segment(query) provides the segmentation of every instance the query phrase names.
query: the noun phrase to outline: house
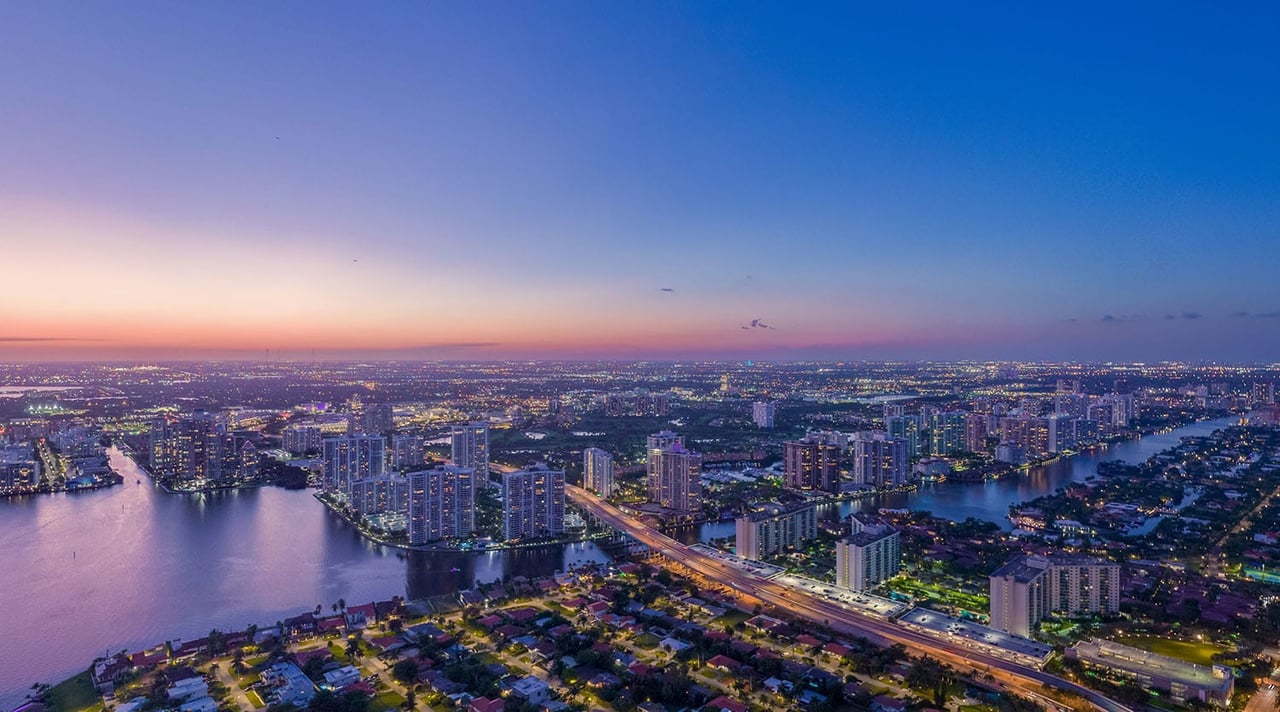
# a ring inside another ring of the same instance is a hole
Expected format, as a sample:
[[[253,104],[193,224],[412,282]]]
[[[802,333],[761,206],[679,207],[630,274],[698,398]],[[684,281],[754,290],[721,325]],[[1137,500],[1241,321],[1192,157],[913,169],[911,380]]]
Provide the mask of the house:
[[[301,708],[306,707],[315,693],[315,686],[294,663],[282,662],[274,665],[261,673],[261,680],[268,691],[265,696],[269,704],[290,705]]]
[[[345,612],[345,621],[348,628],[364,628],[368,623],[376,620],[376,607],[372,603],[348,607]]]
[[[480,591],[473,590],[458,591],[457,598],[459,604],[463,606],[482,605],[485,603],[485,596]]]
[[[217,712],[218,708],[217,702],[208,696],[203,696],[183,703],[179,708],[179,712]]]
[[[762,682],[763,686],[770,691],[776,694],[783,694],[790,693],[794,688],[794,684],[789,681],[780,679],[775,677],[769,677]]]
[[[749,712],[749,706],[726,696],[721,695],[711,701],[705,706],[714,712]]]
[[[500,698],[489,699],[485,697],[472,698],[468,706],[469,712],[503,712],[506,701]]]
[[[168,688],[166,692],[167,698],[172,701],[179,702],[186,700],[204,696],[208,696],[208,683],[201,677],[191,677],[179,681]]]
[[[886,695],[879,695],[873,699],[871,707],[872,712],[905,712],[907,705],[906,701]]]
[[[352,666],[348,665],[343,667],[324,673],[324,685],[331,690],[339,690],[360,681],[361,679],[360,671]]]
[[[667,637],[660,641],[659,647],[664,650],[674,654],[681,652],[689,648],[690,644],[672,637]]]
[[[529,704],[538,705],[550,699],[550,688],[547,683],[531,675],[512,682],[510,688],[512,696]]]
[[[98,661],[92,667],[91,677],[94,688],[101,695],[107,695],[114,692],[114,680],[121,673],[133,667],[133,662],[124,652]]]
[[[742,665],[737,661],[724,655],[717,655],[707,660],[706,665],[712,668],[723,670],[727,672],[736,672]]]

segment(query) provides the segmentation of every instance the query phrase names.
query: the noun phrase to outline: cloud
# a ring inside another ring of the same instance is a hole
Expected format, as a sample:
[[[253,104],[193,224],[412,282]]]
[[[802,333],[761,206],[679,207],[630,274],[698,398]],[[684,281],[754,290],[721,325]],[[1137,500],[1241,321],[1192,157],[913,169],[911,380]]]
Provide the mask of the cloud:
[[[1117,315],[1107,314],[1102,317],[1100,321],[1107,323],[1111,323],[1128,322],[1144,320],[1148,318],[1146,314],[1127,314]]]
[[[744,330],[759,329],[764,329],[771,330],[776,328],[771,325],[769,325],[757,318],[751,320],[750,324],[739,327]]]
[[[673,288],[667,287],[663,287],[658,289],[658,291],[670,293],[672,293],[675,291]]]
[[[1249,317],[1250,313],[1246,311],[1237,311],[1239,312],[1234,312],[1231,316],[1235,318],[1242,318]]]
[[[1180,315],[1170,314],[1166,314],[1164,317],[1165,320],[1175,320],[1179,319],[1188,320],[1195,320],[1200,319],[1204,316],[1199,312],[1184,311]]]
[[[1280,311],[1270,311],[1272,312],[1255,313],[1253,318],[1270,319],[1275,319],[1280,318]]]
[[[95,338],[67,337],[40,337],[18,336],[0,336],[0,342],[27,343],[52,342],[97,342],[108,341],[111,339]]]

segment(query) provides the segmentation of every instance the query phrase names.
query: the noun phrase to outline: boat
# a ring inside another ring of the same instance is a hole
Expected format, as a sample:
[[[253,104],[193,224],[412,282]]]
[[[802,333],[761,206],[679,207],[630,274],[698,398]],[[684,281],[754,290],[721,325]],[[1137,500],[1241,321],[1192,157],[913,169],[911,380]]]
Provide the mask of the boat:
[[[461,571],[462,570],[458,567],[453,567],[450,569],[450,573],[456,573]]]

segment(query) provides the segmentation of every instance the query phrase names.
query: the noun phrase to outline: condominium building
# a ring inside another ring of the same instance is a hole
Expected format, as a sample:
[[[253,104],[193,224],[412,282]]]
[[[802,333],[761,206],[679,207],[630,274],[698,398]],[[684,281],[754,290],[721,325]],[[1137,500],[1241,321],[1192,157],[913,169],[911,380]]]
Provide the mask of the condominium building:
[[[866,523],[854,516],[851,520],[854,532],[836,543],[836,585],[859,592],[868,590],[893,577],[900,571],[901,553],[899,532],[891,525],[879,523]]]
[[[815,437],[807,437],[802,441],[784,441],[784,472],[785,482],[788,487],[803,489],[816,489],[829,492],[839,492],[838,462],[841,450],[837,446],[826,443]]]
[[[885,417],[885,431],[888,436],[901,440],[904,444],[906,456],[910,458],[917,457],[920,453],[921,422],[918,416],[899,414]]]
[[[408,478],[392,474],[385,474],[377,477],[355,480],[351,485],[349,498],[350,506],[364,516],[379,514],[407,514],[410,490]]]
[[[1047,556],[1021,556],[1007,563],[990,576],[991,627],[1029,638],[1041,620],[1054,613],[1072,616],[1088,613],[1111,614],[1119,611],[1120,565],[1107,560],[1084,556],[1051,555]]]
[[[881,487],[896,487],[906,483],[909,461],[905,441],[879,432],[861,432],[856,434],[853,442],[854,456],[854,481],[859,484]]]
[[[937,414],[934,418],[930,428],[930,454],[937,456],[943,456],[955,454],[966,450],[966,435],[968,423],[968,414],[962,411],[950,411]]]
[[[390,465],[393,470],[410,470],[420,468],[424,462],[424,448],[422,438],[416,435],[403,434],[392,436],[390,446]]]
[[[559,535],[564,533],[565,497],[565,474],[563,470],[550,470],[543,464],[522,470],[503,474],[504,519],[504,536],[505,540]]]
[[[352,483],[363,479],[380,477],[385,471],[385,457],[386,441],[384,437],[371,435],[356,435],[323,439],[323,485],[325,489],[345,497],[349,496]]]
[[[646,444],[646,488],[651,501],[656,501],[654,495],[657,491],[658,465],[661,451],[677,445],[683,447],[684,443],[683,437],[669,430],[665,430],[648,436]]]
[[[420,544],[441,539],[467,537],[474,531],[475,485],[476,475],[474,470],[456,465],[441,465],[433,468],[410,472],[405,476],[409,483],[408,526],[410,544]]]
[[[701,508],[701,475],[702,459],[700,454],[685,449],[682,444],[676,443],[669,447],[651,452],[654,475],[649,493],[649,499],[665,508],[688,514],[697,513]]]
[[[463,425],[453,426],[451,430],[451,455],[450,460],[453,465],[474,470],[476,477],[482,482],[487,481],[489,476],[489,455],[488,426],[487,422],[474,422]]]
[[[592,447],[584,449],[583,458],[583,483],[585,488],[603,497],[610,497],[615,489],[613,456],[601,448]]]
[[[761,401],[753,403],[753,421],[757,427],[765,429],[772,429],[774,426],[776,407],[773,402],[765,401]]]
[[[320,452],[322,440],[321,427],[314,425],[292,425],[285,428],[282,434],[282,448],[291,454],[299,455]]]
[[[781,553],[786,550],[798,548],[817,536],[817,522],[816,507],[811,504],[786,507],[771,503],[761,510],[751,512],[737,518],[735,523],[736,539],[735,553],[740,557],[757,560],[769,555]]]

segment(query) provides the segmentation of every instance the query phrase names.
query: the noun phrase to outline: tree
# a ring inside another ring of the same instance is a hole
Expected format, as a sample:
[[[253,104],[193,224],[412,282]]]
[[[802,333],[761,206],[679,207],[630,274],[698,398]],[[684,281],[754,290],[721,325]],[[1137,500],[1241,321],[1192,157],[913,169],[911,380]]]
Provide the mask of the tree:
[[[419,670],[418,662],[411,658],[407,658],[396,663],[392,669],[392,676],[396,679],[402,682],[409,683],[416,680]]]

